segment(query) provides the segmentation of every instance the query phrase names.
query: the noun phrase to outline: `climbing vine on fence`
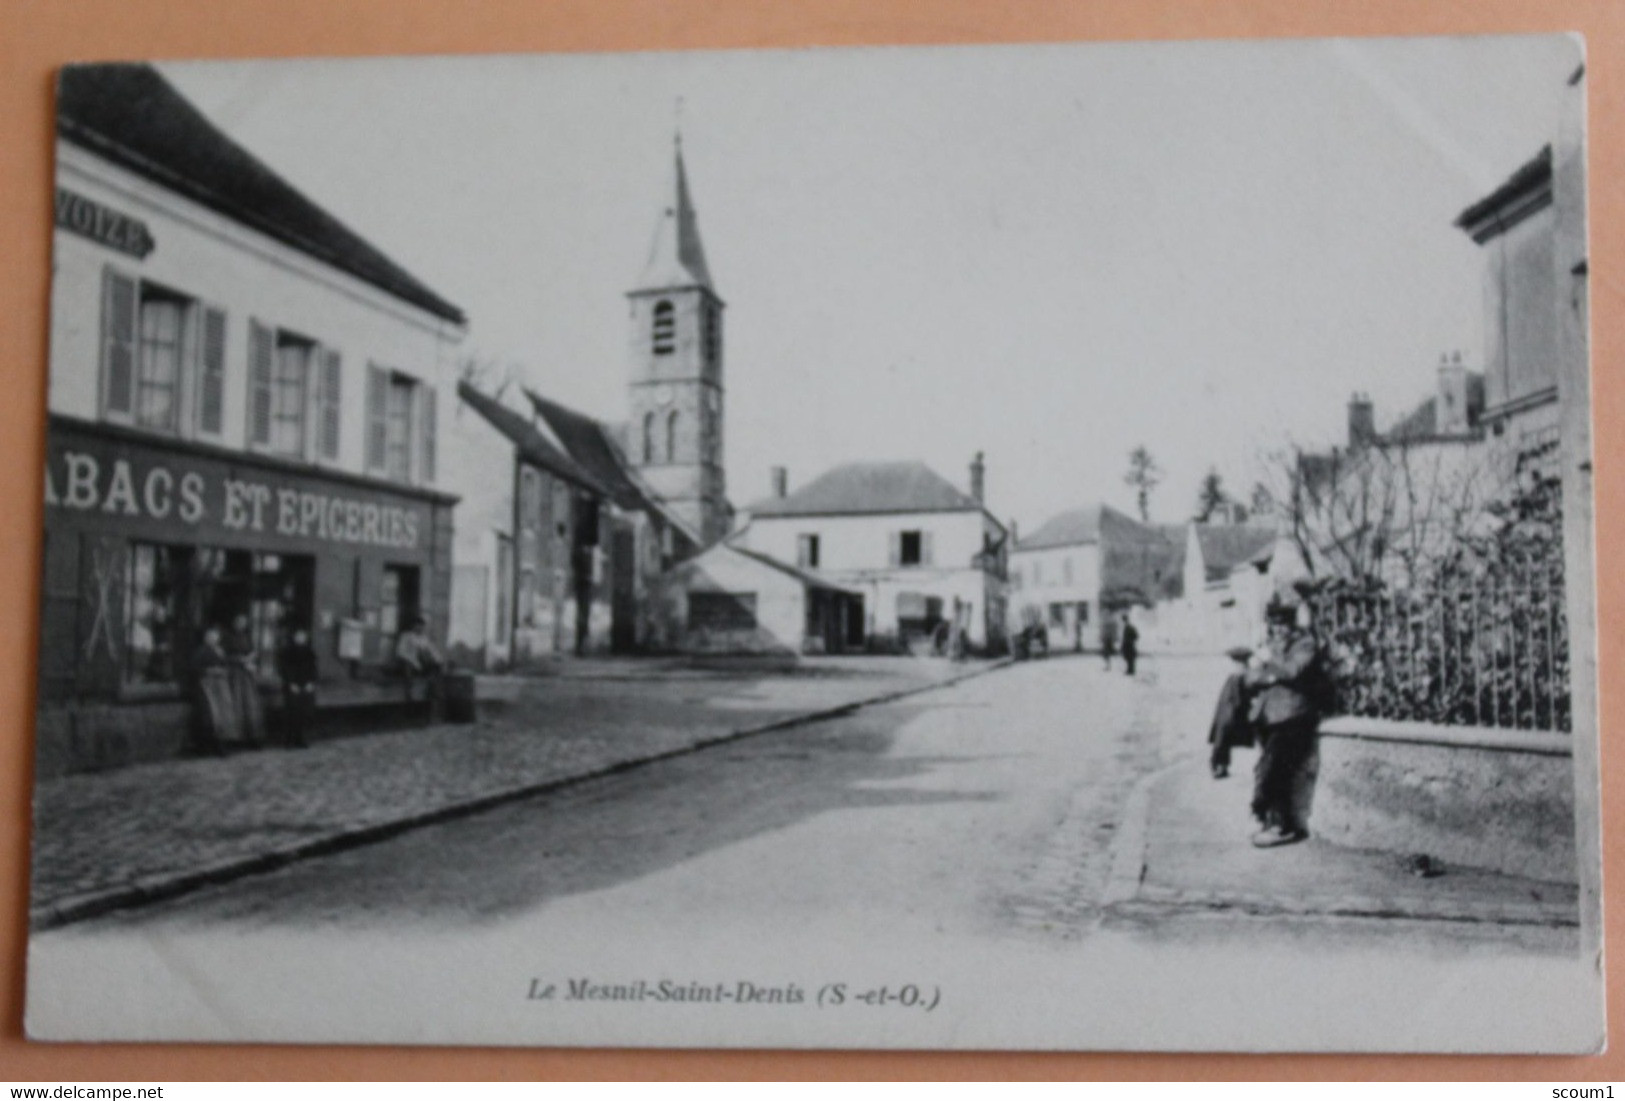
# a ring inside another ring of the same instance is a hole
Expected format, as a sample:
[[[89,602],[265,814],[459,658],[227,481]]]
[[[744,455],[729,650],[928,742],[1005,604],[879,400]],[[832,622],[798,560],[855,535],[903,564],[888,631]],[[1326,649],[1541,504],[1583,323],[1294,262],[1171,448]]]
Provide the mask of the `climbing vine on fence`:
[[[1323,580],[1315,592],[1316,619],[1331,652],[1339,711],[1350,714],[1448,724],[1569,731],[1571,727],[1568,624],[1565,611],[1561,494],[1556,479],[1528,477],[1515,493],[1490,508],[1482,529],[1463,533],[1411,584],[1400,586],[1378,577],[1336,577]]]

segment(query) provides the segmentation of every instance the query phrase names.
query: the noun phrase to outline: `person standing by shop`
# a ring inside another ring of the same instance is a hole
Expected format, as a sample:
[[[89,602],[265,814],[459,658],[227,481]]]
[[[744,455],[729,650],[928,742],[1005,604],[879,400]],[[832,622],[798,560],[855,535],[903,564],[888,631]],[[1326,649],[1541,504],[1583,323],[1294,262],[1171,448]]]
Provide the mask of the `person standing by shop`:
[[[413,684],[420,679],[426,686],[426,698],[432,701],[437,698],[439,677],[444,666],[440,655],[428,638],[426,620],[421,616],[416,616],[409,621],[407,629],[401,633],[396,646],[396,657],[402,674],[405,679],[408,699],[414,698]]]
[[[222,645],[220,628],[211,625],[204,631],[203,640],[192,655],[190,670],[193,708],[191,722],[198,750],[205,752],[223,753],[226,743],[239,740],[236,730],[238,716],[232,693],[227,654]]]
[[[1269,848],[1301,841],[1308,837],[1307,822],[1318,766],[1318,727],[1330,685],[1321,645],[1309,619],[1309,608],[1277,599],[1265,610],[1271,636],[1268,656],[1244,676],[1248,688],[1259,693],[1254,727],[1261,750],[1255,767],[1252,812],[1262,828],[1251,837],[1254,847]]]
[[[278,670],[282,681],[284,708],[283,714],[285,743],[291,747],[308,748],[315,715],[317,672],[317,656],[310,642],[309,633],[301,627],[295,629],[278,656]]]
[[[238,717],[238,736],[244,745],[256,747],[264,743],[265,718],[255,670],[257,656],[249,617],[244,613],[234,617],[231,630],[225,640],[224,648],[228,661],[227,668],[234,704]]]
[[[1122,620],[1121,641],[1123,659],[1126,667],[1126,675],[1131,677],[1135,675],[1138,652],[1138,642],[1139,632],[1130,619],[1129,615],[1125,613]]]

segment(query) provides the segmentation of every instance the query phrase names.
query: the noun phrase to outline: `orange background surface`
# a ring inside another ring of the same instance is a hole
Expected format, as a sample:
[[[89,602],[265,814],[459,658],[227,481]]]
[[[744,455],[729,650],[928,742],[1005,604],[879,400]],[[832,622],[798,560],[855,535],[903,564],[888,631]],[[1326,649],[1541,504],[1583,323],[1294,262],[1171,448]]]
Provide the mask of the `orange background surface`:
[[[1609,685],[1625,644],[1625,580],[1609,568],[1625,543],[1625,384],[1614,367],[1625,341],[1625,194],[1610,169],[1625,164],[1625,3],[1612,0],[1072,0],[94,0],[0,0],[0,366],[6,385],[0,407],[0,496],[9,531],[0,544],[0,702],[0,1081],[78,1082],[209,1079],[666,1078],[1524,1079],[1562,1081],[1625,1078],[1625,1044],[1619,1041],[1625,966],[1609,967],[1613,1052],[1598,1058],[1393,1057],[455,1049],[360,1047],[33,1045],[22,1038],[35,652],[39,565],[52,171],[52,74],[63,63],[88,60],[630,50],[1000,42],[1445,34],[1577,31],[1586,34],[1589,60],[1591,261],[1602,731],[1625,731],[1625,696]],[[1607,942],[1625,944],[1625,799],[1603,805]],[[1625,786],[1625,761],[1606,747],[1601,765],[1605,792]],[[1508,1012],[1539,1012],[1508,991]]]

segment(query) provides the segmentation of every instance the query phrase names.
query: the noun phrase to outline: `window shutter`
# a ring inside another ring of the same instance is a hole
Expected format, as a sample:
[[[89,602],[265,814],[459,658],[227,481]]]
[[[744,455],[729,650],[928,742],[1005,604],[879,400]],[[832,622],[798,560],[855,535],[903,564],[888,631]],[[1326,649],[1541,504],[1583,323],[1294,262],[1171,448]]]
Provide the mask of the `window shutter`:
[[[902,532],[894,531],[889,534],[889,548],[888,561],[890,566],[897,567],[901,564]]]
[[[251,445],[268,446],[271,439],[273,352],[273,335],[270,329],[251,318],[249,325],[248,422],[248,436]]]
[[[318,445],[320,458],[335,462],[339,457],[340,442],[341,360],[339,352],[332,348],[321,348],[318,388]]]
[[[135,281],[108,267],[104,271],[102,321],[102,361],[103,413],[110,419],[129,419],[133,414],[136,349],[135,344],[136,316],[138,307]]]
[[[929,566],[933,564],[933,532],[925,530],[920,533],[920,565]]]
[[[226,318],[223,310],[214,306],[203,306],[202,311],[199,368],[198,427],[201,433],[218,436],[223,430],[224,373]]]
[[[422,444],[420,469],[421,473],[421,481],[425,484],[432,484],[436,479],[437,443],[437,392],[432,386],[419,384],[418,390],[423,402],[421,413]]]
[[[368,365],[367,405],[367,430],[365,463],[368,470],[381,470],[385,464],[386,440],[386,408],[388,384],[387,372],[374,365]]]

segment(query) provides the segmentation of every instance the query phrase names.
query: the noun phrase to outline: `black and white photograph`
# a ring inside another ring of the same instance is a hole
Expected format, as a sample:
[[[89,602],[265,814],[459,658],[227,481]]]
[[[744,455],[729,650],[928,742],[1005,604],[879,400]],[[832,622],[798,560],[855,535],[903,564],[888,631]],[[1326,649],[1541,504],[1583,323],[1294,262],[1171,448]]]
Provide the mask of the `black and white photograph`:
[[[1583,40],[1558,35],[85,63],[58,72],[26,1022],[33,1039],[586,1047],[1592,1053],[1604,1046]]]

